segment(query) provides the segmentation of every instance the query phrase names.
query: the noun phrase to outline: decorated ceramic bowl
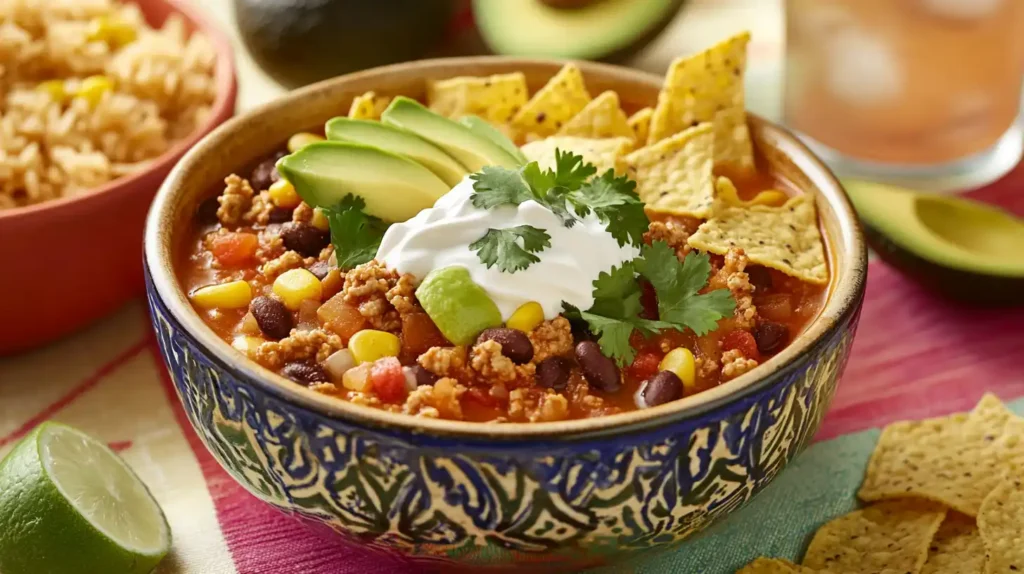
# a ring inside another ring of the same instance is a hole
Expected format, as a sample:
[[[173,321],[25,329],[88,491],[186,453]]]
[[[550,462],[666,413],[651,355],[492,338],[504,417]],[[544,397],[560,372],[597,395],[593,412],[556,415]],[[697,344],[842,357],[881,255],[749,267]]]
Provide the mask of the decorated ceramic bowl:
[[[811,441],[829,405],[852,344],[865,287],[867,252],[852,208],[835,177],[795,137],[779,127],[751,115],[749,126],[762,170],[814,197],[827,243],[831,278],[822,311],[785,349],[754,370],[696,395],[652,408],[588,419],[553,422],[490,424],[417,418],[333,399],[291,382],[246,359],[210,329],[193,309],[173,270],[198,204],[229,173],[246,169],[299,129],[312,128],[347,111],[353,97],[366,92],[423,96],[426,79],[523,71],[534,90],[558,71],[559,62],[490,57],[425,61],[371,70],[310,86],[228,122],[194,147],[177,166],[158,193],[148,221],[145,243],[149,303],[158,340],[188,418],[209,450],[231,475],[257,497],[281,510],[322,523],[368,546],[454,566],[499,568],[529,562],[557,571],[607,562],[681,542],[737,509],[771,482]],[[636,109],[656,102],[661,78],[607,65],[579,63],[588,87],[595,93],[614,88],[625,105]]]

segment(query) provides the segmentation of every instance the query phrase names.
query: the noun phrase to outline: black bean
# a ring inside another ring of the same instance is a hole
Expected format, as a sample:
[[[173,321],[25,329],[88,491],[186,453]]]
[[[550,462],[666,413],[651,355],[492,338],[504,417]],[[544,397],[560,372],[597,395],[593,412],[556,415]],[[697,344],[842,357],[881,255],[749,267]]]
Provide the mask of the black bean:
[[[533,357],[534,351],[533,346],[527,335],[520,331],[508,328],[493,328],[482,331],[477,339],[477,345],[490,339],[502,345],[502,354],[510,359],[515,363],[522,364],[528,363]]]
[[[331,267],[328,261],[317,261],[311,265],[308,269],[312,274],[322,281],[330,271]]]
[[[207,198],[201,202],[197,208],[194,216],[197,223],[201,225],[212,225],[218,223],[217,211],[219,207],[218,198],[215,196]]]
[[[330,234],[307,223],[297,222],[290,222],[282,225],[281,236],[285,247],[307,257],[319,255],[320,251],[330,242]]]
[[[781,323],[766,321],[762,321],[753,329],[753,335],[759,352],[763,354],[773,354],[782,348],[788,343],[790,336],[788,327]]]
[[[293,209],[281,207],[274,207],[269,214],[269,223],[285,223],[291,221],[292,217]]]
[[[535,377],[537,384],[544,388],[549,388],[558,391],[562,390],[566,387],[571,373],[572,365],[571,361],[563,357],[549,357],[542,361],[537,365]]]
[[[428,385],[433,385],[438,380],[438,376],[419,365],[415,365],[410,368],[415,378],[417,386]]]
[[[250,304],[249,309],[263,334],[272,339],[281,339],[288,336],[293,326],[293,317],[283,303],[275,299],[264,296],[260,296],[253,299]]]
[[[318,382],[329,382],[329,378],[325,371],[317,364],[305,362],[293,362],[285,365],[281,371],[281,375],[299,383],[310,384]]]
[[[750,282],[755,288],[755,293],[763,293],[772,288],[772,280],[771,273],[764,266],[753,265],[746,269]]]
[[[253,170],[250,175],[249,181],[252,188],[257,192],[268,189],[271,184],[279,180],[280,176],[275,167],[277,161],[288,153],[285,151],[278,151],[259,163]]]
[[[682,382],[676,374],[670,371],[661,371],[645,382],[644,387],[641,393],[647,406],[651,407],[667,403],[682,398],[684,394],[684,387]]]
[[[613,361],[603,355],[598,344],[593,341],[584,341],[577,344],[575,348],[575,355],[585,378],[592,385],[605,392],[616,392],[620,387],[621,382],[619,369]]]

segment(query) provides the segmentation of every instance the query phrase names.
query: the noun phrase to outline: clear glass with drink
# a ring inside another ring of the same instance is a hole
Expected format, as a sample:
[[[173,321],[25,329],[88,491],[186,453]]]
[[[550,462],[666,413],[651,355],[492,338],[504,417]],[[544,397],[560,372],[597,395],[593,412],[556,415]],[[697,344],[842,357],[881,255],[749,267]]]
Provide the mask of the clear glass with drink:
[[[980,185],[996,179],[1019,162],[1024,144],[1020,121],[1022,79],[1024,75],[1024,0],[786,0],[787,50],[784,112],[786,123],[800,134],[839,174],[885,180],[930,189],[957,189]]]

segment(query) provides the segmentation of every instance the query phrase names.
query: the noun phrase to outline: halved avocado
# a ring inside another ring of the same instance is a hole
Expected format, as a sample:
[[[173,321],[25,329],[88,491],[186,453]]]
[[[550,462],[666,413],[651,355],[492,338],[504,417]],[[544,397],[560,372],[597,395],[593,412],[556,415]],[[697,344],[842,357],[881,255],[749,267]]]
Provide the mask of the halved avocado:
[[[449,191],[450,187],[425,167],[405,157],[370,146],[349,142],[324,141],[310,144],[281,159],[276,166],[282,176],[293,185],[304,201],[313,207],[333,207],[350,193],[363,198],[366,212],[388,222],[405,221],[425,209],[433,206],[435,201]]]
[[[487,121],[477,116],[470,115],[460,118],[459,122],[469,128],[474,134],[488,139],[501,147],[522,164],[528,163],[527,159],[518,146],[504,134]]]
[[[362,120],[343,117],[336,117],[326,122],[325,131],[328,140],[349,141],[369,145],[407,157],[421,164],[430,170],[451,187],[459,183],[468,173],[465,168],[442,150],[411,132],[398,127],[371,120]]]
[[[574,59],[621,59],[636,52],[656,37],[675,16],[684,0],[575,0],[571,2],[548,0],[474,0],[473,8],[476,24],[484,40],[497,54]]]
[[[930,289],[952,298],[978,305],[1024,304],[1024,221],[996,207],[959,197],[921,193],[885,185],[865,182],[845,182],[844,185],[862,220],[868,242],[881,258]]]
[[[483,166],[492,165],[514,168],[520,165],[516,158],[488,138],[477,135],[466,126],[437,114],[412,99],[400,96],[395,98],[382,115],[382,122],[406,129],[438,146],[472,172],[479,171]]]

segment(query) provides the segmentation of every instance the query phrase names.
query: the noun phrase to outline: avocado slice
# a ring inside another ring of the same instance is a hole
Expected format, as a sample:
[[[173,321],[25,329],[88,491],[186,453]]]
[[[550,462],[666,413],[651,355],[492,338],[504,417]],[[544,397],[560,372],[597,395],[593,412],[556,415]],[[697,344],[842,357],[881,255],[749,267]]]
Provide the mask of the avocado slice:
[[[868,242],[881,258],[925,286],[946,296],[978,305],[1021,304],[1024,285],[1024,220],[993,206],[959,197],[921,193],[877,183],[847,181],[843,183],[863,223]]]
[[[472,172],[479,171],[483,166],[492,165],[514,168],[520,165],[516,159],[501,147],[487,138],[477,135],[467,127],[433,112],[414,100],[401,96],[395,98],[382,115],[382,122],[409,130],[438,146]]]
[[[486,291],[473,281],[468,270],[460,266],[451,266],[430,271],[416,290],[415,295],[426,313],[434,322],[445,338],[457,345],[469,345],[483,329],[501,326],[502,316],[496,304],[491,300]]]
[[[477,116],[470,115],[460,118],[459,122],[469,128],[472,132],[478,136],[489,139],[510,154],[518,161],[524,165],[529,161],[516,144],[503,133],[492,125],[487,121]]]
[[[473,0],[473,11],[476,24],[485,42],[496,54],[573,59],[594,59],[621,60],[637,52],[655,38],[673,19],[684,0],[576,0],[572,2],[549,0]]]
[[[313,207],[333,207],[349,193],[364,199],[366,213],[388,222],[404,221],[433,205],[435,201],[449,191],[450,187],[425,167],[405,157],[370,146],[350,142],[323,141],[310,144],[278,161],[277,167],[282,176],[293,185],[304,201]]]
[[[452,188],[456,185],[469,173],[464,167],[440,149],[410,131],[376,121],[355,119],[344,117],[336,117],[326,123],[325,132],[328,140],[349,141],[369,145],[404,156],[421,164],[431,171]]]

